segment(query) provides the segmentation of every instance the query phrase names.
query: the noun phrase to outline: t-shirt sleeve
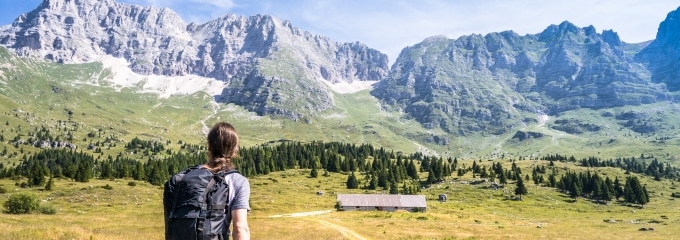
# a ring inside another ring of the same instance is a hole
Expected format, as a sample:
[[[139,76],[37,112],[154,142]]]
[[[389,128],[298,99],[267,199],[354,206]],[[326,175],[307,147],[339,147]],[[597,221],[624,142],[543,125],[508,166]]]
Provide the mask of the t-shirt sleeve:
[[[235,183],[235,190],[234,197],[231,203],[231,210],[242,209],[246,209],[250,211],[249,201],[250,193],[250,187],[248,179],[244,177],[240,178]]]

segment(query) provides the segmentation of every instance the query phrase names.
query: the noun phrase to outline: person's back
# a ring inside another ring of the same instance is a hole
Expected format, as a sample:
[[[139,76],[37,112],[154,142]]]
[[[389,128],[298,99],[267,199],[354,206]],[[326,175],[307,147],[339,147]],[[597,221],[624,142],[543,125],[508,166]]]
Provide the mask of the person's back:
[[[190,168],[172,177],[166,184],[164,195],[164,205],[166,225],[166,239],[182,239],[195,237],[178,236],[179,233],[198,232],[198,236],[203,236],[195,239],[226,239],[231,235],[236,239],[250,239],[250,233],[247,220],[247,214],[250,209],[249,205],[250,187],[248,180],[234,169],[232,159],[238,155],[238,136],[234,128],[230,124],[222,122],[216,124],[207,135],[209,160],[206,164]],[[228,231],[230,223],[233,223],[233,231]],[[185,177],[188,177],[187,181],[183,183]],[[203,221],[200,225],[197,221]],[[196,221],[192,226],[192,221]]]
[[[187,169],[175,175],[168,180],[165,185],[163,200],[166,224],[166,240],[185,239],[223,239],[227,232],[226,215],[229,202],[229,189],[226,179],[228,175],[237,173],[234,171],[223,171],[215,174],[203,166],[199,165]]]

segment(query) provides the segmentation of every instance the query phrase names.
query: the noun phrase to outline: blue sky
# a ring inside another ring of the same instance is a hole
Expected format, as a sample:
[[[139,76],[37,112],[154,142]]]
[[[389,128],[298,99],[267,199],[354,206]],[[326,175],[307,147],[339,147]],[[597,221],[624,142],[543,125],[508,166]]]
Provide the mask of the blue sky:
[[[257,14],[266,14],[291,21],[293,25],[303,30],[329,37],[338,42],[351,42],[358,41],[389,55],[390,61],[393,63],[402,48],[418,43],[429,36],[442,35],[452,38],[475,33],[482,34],[507,30],[512,30],[522,35],[539,33],[551,24],[557,24],[566,20],[580,27],[592,25],[600,32],[606,29],[611,29],[617,32],[625,42],[634,43],[654,39],[660,22],[664,20],[667,14],[680,6],[677,0],[476,0],[276,0],[116,0],[121,2],[147,6],[167,7],[175,11],[187,22],[203,22],[230,13],[249,16]],[[10,24],[16,17],[37,7],[43,0],[0,0],[0,25]]]

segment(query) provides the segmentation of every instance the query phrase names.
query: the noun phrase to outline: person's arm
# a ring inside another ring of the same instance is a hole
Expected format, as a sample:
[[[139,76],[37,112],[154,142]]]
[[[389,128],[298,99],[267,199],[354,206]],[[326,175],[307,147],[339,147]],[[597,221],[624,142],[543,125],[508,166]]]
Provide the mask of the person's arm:
[[[231,212],[233,225],[233,229],[232,236],[234,240],[250,240],[250,232],[247,219],[248,209],[237,209],[232,211]]]
[[[232,235],[233,239],[238,240],[250,240],[250,232],[247,219],[250,208],[249,204],[250,192],[250,188],[249,181],[245,178],[241,178],[242,182],[235,184],[235,195],[231,203],[231,211]]]

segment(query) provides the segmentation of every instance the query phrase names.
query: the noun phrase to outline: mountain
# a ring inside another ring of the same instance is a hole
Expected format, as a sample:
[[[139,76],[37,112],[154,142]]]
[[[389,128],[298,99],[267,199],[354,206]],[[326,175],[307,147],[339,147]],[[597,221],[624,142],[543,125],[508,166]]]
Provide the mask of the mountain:
[[[447,132],[464,135],[481,132],[493,134],[502,134],[529,121],[537,121],[535,115],[558,115],[563,112],[580,108],[601,109],[624,106],[647,104],[676,99],[668,92],[675,90],[670,83],[667,87],[650,78],[650,71],[630,53],[641,46],[622,42],[616,32],[609,30],[598,33],[593,26],[580,28],[566,21],[558,25],[551,25],[540,33],[521,36],[511,31],[481,35],[462,36],[455,40],[442,37],[432,37],[403,50],[387,77],[377,85],[372,94],[389,106],[400,109],[430,128],[440,128]],[[662,43],[658,39],[644,49],[641,54],[652,48],[677,58],[677,43],[672,41],[676,46]],[[648,53],[646,59],[658,59],[660,54]],[[677,59],[669,59],[667,65],[680,63]],[[661,26],[671,25],[667,19]],[[657,68],[678,69],[666,66]]]
[[[442,36],[432,36],[417,44],[404,48],[390,69],[386,55],[359,42],[342,43],[295,28],[290,22],[264,15],[246,17],[229,14],[202,24],[186,23],[172,10],[118,3],[113,0],[46,0],[34,10],[18,17],[12,25],[0,27],[0,92],[0,119],[10,126],[32,127],[37,124],[62,126],[65,119],[82,124],[77,129],[87,136],[106,130],[117,132],[114,138],[122,142],[140,135],[158,140],[178,139],[188,135],[201,137],[208,121],[227,120],[241,127],[245,143],[262,143],[295,140],[370,143],[400,151],[417,151],[448,156],[501,158],[505,156],[535,157],[541,154],[558,152],[607,154],[611,156],[638,155],[642,150],[674,158],[680,130],[678,70],[680,65],[678,10],[671,12],[660,26],[656,40],[640,43],[625,43],[614,30],[597,31],[593,26],[579,27],[567,21],[549,26],[541,33],[520,35],[512,31],[468,35],[452,39]],[[72,144],[89,148],[91,138],[77,136]],[[28,136],[17,132],[11,138]],[[56,127],[50,131],[66,131]]]
[[[283,21],[271,16],[260,15],[249,17],[229,15],[202,24],[186,23],[172,10],[118,3],[113,0],[45,0],[34,10],[18,17],[12,25],[0,28],[0,43],[18,55],[42,58],[61,63],[76,63],[102,60],[103,56],[111,56],[125,59],[134,73],[146,75],[183,76],[198,76],[212,78],[226,83],[226,87],[215,97],[218,101],[240,105],[261,115],[279,115],[294,119],[311,116],[317,113],[334,107],[332,94],[326,84],[349,83],[360,81],[377,81],[383,78],[388,71],[387,56],[361,43],[337,43],[328,38],[297,29],[289,21]]]
[[[651,77],[653,82],[666,84],[669,90],[674,91],[680,90],[680,7],[674,11],[670,12],[665,20],[659,26],[656,38],[646,47],[635,56],[635,59],[645,64],[649,69],[652,75]]]

